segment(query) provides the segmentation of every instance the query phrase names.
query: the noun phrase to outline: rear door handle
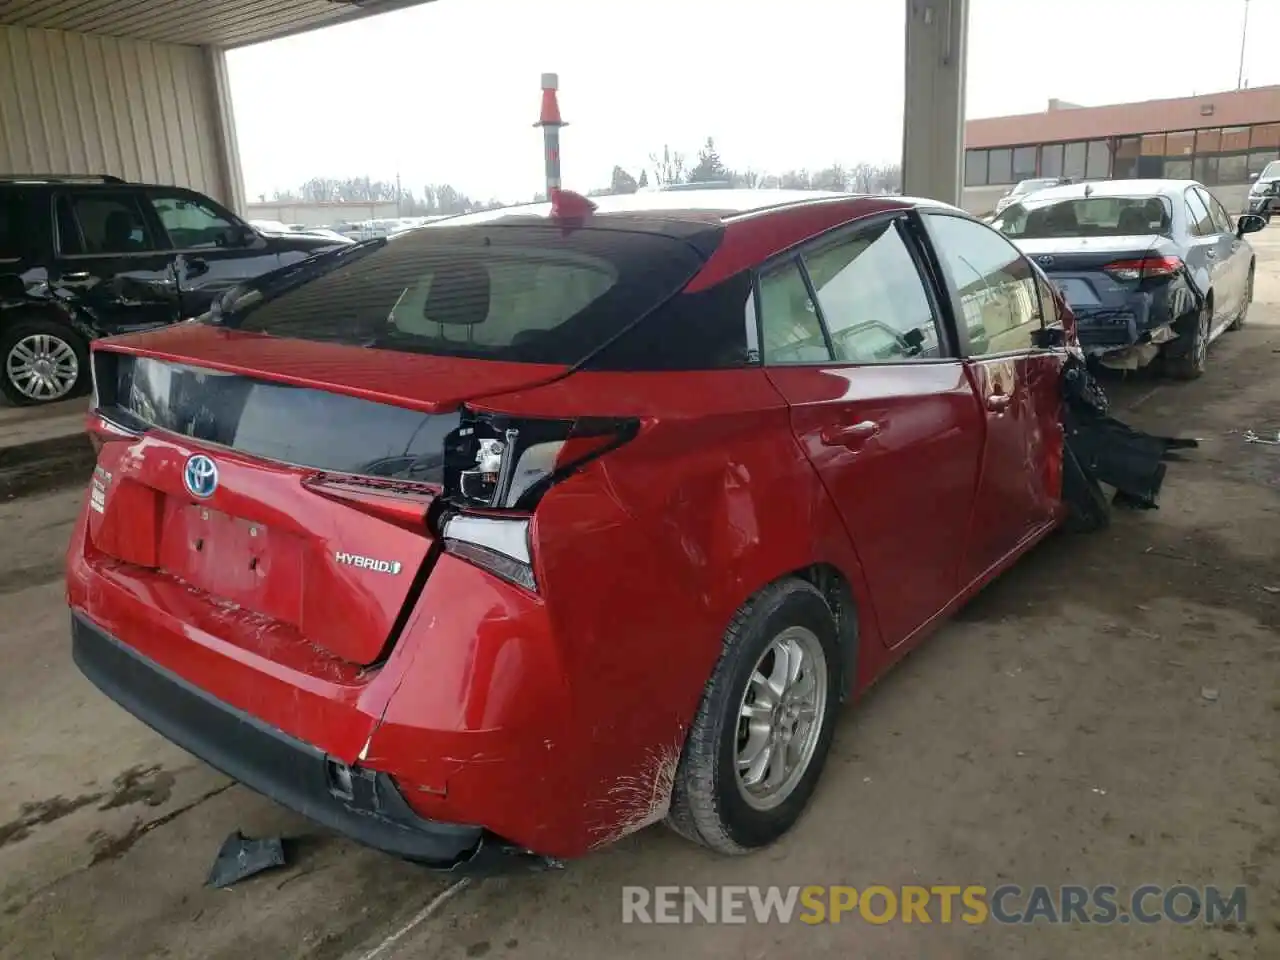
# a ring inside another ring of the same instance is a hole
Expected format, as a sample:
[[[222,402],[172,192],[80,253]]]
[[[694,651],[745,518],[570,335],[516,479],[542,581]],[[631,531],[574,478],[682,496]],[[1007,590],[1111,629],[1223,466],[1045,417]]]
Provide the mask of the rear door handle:
[[[989,411],[999,413],[1003,412],[1008,409],[1012,401],[1012,396],[1008,394],[989,394],[986,399],[986,406]]]
[[[841,425],[824,428],[821,434],[821,440],[824,445],[853,447],[868,439],[872,438],[880,432],[880,424],[875,421],[868,420],[852,424]]]

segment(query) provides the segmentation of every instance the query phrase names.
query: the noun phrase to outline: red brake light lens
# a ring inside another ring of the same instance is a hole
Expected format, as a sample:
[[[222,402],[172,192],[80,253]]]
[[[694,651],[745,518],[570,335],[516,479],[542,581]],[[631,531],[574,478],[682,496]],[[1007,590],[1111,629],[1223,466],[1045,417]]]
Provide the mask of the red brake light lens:
[[[1131,281],[1172,276],[1183,269],[1184,263],[1178,256],[1159,256],[1117,261],[1103,267],[1104,271],[1119,280]]]

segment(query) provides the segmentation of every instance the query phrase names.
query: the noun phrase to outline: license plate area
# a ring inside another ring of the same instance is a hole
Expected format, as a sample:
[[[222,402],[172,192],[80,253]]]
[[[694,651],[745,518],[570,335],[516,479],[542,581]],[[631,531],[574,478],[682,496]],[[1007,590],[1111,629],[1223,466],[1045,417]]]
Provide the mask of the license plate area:
[[[296,536],[198,504],[166,497],[159,555],[160,567],[196,589],[207,593],[229,611],[239,608],[297,626],[301,620],[303,545]]]
[[[1087,281],[1077,278],[1061,278],[1054,281],[1070,306],[1077,307],[1095,307],[1102,304],[1092,287]]]

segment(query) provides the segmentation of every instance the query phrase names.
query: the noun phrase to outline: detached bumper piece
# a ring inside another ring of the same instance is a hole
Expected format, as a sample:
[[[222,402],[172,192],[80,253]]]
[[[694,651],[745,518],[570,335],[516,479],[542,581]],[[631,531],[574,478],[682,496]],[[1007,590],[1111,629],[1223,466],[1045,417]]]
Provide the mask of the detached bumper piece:
[[[112,699],[162,735],[239,782],[322,825],[366,845],[433,868],[461,873],[496,872],[521,865],[544,867],[555,863],[509,846],[477,826],[450,824],[424,820],[412,812],[392,779],[384,773],[348,766],[216,699],[116,640],[80,615],[72,613],[73,660],[88,679]]]
[[[1196,440],[1155,436],[1136,430],[1109,416],[1109,402],[1100,384],[1081,361],[1071,357],[1064,368],[1063,381],[1064,406],[1062,415],[1065,432],[1063,495],[1072,511],[1072,527],[1081,530],[1099,529],[1110,522],[1110,505],[1141,509],[1155,509],[1166,471],[1166,463],[1173,451],[1198,447]],[[1115,495],[1109,504],[1100,486],[1104,483],[1116,489]]]

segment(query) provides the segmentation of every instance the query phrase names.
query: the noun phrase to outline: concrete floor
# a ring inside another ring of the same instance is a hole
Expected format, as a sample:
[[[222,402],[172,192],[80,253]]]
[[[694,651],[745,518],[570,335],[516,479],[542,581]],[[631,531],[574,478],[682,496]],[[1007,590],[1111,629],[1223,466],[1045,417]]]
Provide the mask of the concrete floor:
[[[822,785],[808,814],[787,840],[750,858],[720,860],[655,827],[557,873],[475,882],[422,918],[448,881],[330,836],[234,784],[160,739],[92,689],[70,665],[58,563],[80,492],[74,489],[0,504],[0,644],[6,660],[0,683],[0,959],[297,958],[327,960],[435,958],[708,957],[1046,958],[1280,958],[1280,594],[1280,483],[1280,449],[1242,443],[1243,430],[1280,431],[1280,228],[1259,236],[1258,301],[1246,330],[1226,334],[1212,349],[1210,373],[1192,385],[1138,378],[1113,390],[1131,423],[1154,430],[1202,438],[1202,448],[1171,468],[1159,513],[1122,514],[1105,534],[1054,538],[993,586],[844,715]],[[893,924],[636,926],[620,923],[622,885],[1005,884],[1247,884],[1247,923],[1064,928]],[[292,837],[290,866],[221,892],[201,886],[221,840],[234,829]]]

